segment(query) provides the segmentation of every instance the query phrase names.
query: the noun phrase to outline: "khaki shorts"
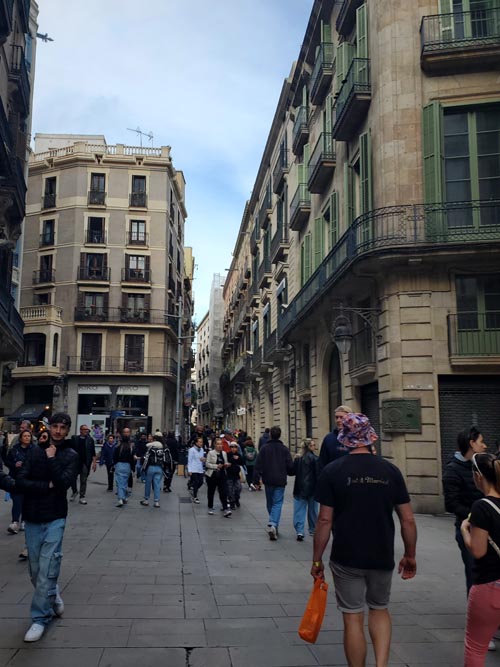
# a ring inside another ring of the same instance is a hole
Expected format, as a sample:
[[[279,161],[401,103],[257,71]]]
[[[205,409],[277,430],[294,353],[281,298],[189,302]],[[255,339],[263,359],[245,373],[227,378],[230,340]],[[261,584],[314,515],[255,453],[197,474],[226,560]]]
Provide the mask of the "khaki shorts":
[[[352,568],[330,561],[330,566],[333,576],[338,609],[344,613],[360,613],[364,611],[366,604],[370,609],[379,610],[386,609],[389,602],[391,589],[393,570],[380,570]]]

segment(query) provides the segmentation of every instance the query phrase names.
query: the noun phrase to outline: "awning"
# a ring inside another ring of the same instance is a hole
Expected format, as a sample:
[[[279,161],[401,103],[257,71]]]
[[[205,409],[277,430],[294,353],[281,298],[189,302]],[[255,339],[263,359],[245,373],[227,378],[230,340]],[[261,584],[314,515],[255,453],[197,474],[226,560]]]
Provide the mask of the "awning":
[[[47,405],[44,403],[42,404],[24,404],[19,407],[11,415],[7,416],[7,420],[12,421],[16,421],[26,419],[32,421],[38,419],[45,410]]]

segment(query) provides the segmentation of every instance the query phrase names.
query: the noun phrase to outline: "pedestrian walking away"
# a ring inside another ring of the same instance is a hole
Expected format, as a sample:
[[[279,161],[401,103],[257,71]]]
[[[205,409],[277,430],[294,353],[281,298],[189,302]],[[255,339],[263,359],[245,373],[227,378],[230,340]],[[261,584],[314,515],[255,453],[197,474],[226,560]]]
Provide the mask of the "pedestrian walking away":
[[[229,504],[227,490],[227,479],[226,470],[231,466],[228,462],[227,454],[223,450],[222,438],[216,438],[213,450],[209,451],[206,458],[206,473],[207,489],[208,515],[214,515],[214,502],[215,490],[217,489],[222,509],[224,512],[224,517],[229,518],[232,513]]]
[[[294,464],[289,450],[280,439],[281,429],[275,426],[270,429],[270,438],[260,450],[257,457],[254,473],[254,482],[259,485],[261,476],[265,486],[266,502],[267,510],[269,515],[267,528],[270,540],[275,541],[278,537],[278,531],[287,480],[287,475],[294,475]]]
[[[201,436],[196,438],[194,445],[188,450],[188,458],[187,469],[191,484],[191,495],[192,499],[195,504],[200,504],[200,500],[198,498],[198,490],[203,485],[204,469],[204,464],[206,460],[205,455],[203,438]]]
[[[166,464],[164,470],[164,483],[163,490],[166,492],[171,492],[172,480],[179,461],[179,447],[178,442],[173,431],[169,431],[166,435],[164,441],[167,458]]]
[[[114,476],[113,457],[116,444],[115,436],[113,434],[109,434],[106,439],[101,450],[99,461],[99,466],[105,465],[107,472],[107,481],[108,479],[107,491],[112,493],[114,486]]]
[[[227,455],[227,459],[229,466],[227,469],[227,479],[228,493],[230,508],[233,510],[240,507],[240,499],[242,487],[240,477],[241,472],[244,465],[244,460],[242,454],[238,451],[239,447],[237,442],[235,441],[230,443],[230,450]]]
[[[145,478],[144,499],[140,501],[141,505],[145,506],[149,505],[149,499],[152,486],[153,490],[154,504],[155,509],[160,507],[160,496],[164,474],[165,458],[165,452],[163,444],[160,437],[155,436],[154,442],[148,444],[143,463],[143,470],[145,474]]]
[[[135,444],[134,453],[137,459],[135,470],[137,480],[145,483],[146,480],[145,469],[143,465],[148,446],[155,441],[154,438],[151,434],[141,433]]]
[[[71,442],[67,438],[71,424],[71,418],[66,413],[56,413],[49,418],[49,441],[41,446],[37,445],[30,450],[24,464],[19,470],[15,488],[24,494],[22,511],[25,521],[25,534],[28,552],[31,580],[35,589],[31,605],[31,616],[32,624],[25,635],[24,642],[37,642],[54,616],[61,616],[64,610],[64,603],[59,593],[58,582],[62,558],[62,544],[68,509],[67,491],[75,482],[79,468],[78,456],[71,446]]]
[[[263,433],[260,437],[258,443],[258,447],[259,453],[262,448],[268,441],[271,437],[270,432],[270,428],[265,428],[264,432]]]
[[[255,487],[253,483],[254,469],[258,453],[253,442],[252,438],[247,437],[243,445],[243,453],[246,471],[246,479],[248,487],[250,491],[254,491]]]
[[[348,454],[349,450],[338,439],[339,430],[342,428],[342,421],[346,414],[352,413],[351,407],[344,405],[340,405],[335,410],[334,416],[335,418],[335,428],[325,436],[322,442],[319,455],[319,466],[320,472],[329,463]]]
[[[134,455],[130,435],[130,429],[126,426],[122,431],[119,444],[115,448],[113,455],[114,471],[116,481],[118,496],[118,501],[116,506],[121,508],[127,503],[129,494],[128,489],[129,478],[135,468],[136,459]]]
[[[95,472],[97,467],[96,459],[95,440],[90,436],[90,428],[86,425],[81,425],[78,436],[73,436],[71,440],[73,448],[79,456],[79,473],[80,487],[78,492],[76,480],[72,488],[72,500],[76,499],[79,493],[79,502],[83,505],[87,505],[86,495],[87,485],[87,481],[90,471]]]
[[[317,456],[315,452],[316,445],[314,440],[307,439],[303,442],[301,455],[296,456],[294,460],[294,465],[295,479],[293,492],[294,500],[293,522],[297,537],[297,541],[303,541],[305,533],[305,522],[307,513],[308,529],[309,535],[314,535],[318,512],[318,504],[315,499],[316,488],[318,480],[319,465]]]
[[[344,648],[348,664],[352,667],[365,667],[367,650],[364,628],[365,604],[369,609],[368,625],[375,655],[375,664],[380,667],[388,667],[391,635],[391,619],[388,609],[394,565],[394,542],[395,530],[393,516],[394,509],[399,517],[405,551],[397,569],[404,580],[415,576],[416,526],[407,489],[402,475],[397,467],[378,456],[372,455],[372,444],[378,438],[366,415],[353,413],[345,416],[338,436],[341,443],[348,447],[349,455],[332,462],[323,469],[318,484],[320,510],[315,532],[311,573],[314,578],[324,579],[324,567],[322,557],[332,533],[330,567],[333,575],[337,605],[343,615],[344,631]]]
[[[472,586],[468,598],[467,619],[465,637],[465,667],[483,667],[492,636],[500,625],[500,462],[494,455],[486,453],[474,453],[471,460],[474,483],[484,496],[473,503],[469,518],[464,519],[461,525],[461,532],[466,547],[474,558]]]

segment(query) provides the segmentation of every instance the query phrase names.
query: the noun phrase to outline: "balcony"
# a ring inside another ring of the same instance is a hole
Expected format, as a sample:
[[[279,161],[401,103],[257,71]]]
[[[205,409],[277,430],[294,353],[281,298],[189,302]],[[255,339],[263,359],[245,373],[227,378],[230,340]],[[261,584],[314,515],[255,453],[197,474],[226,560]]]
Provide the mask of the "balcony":
[[[344,0],[340,8],[336,23],[336,30],[342,35],[349,35],[352,31],[356,22],[356,10],[362,5],[365,0]]]
[[[448,340],[450,360],[453,365],[464,365],[476,363],[491,363],[491,357],[500,357],[500,311],[481,312],[475,311],[462,312],[447,315],[448,327]]]
[[[275,164],[274,163],[272,178],[273,192],[278,195],[281,191],[285,182],[285,176],[289,171],[289,151],[283,147],[280,148]]]
[[[368,380],[372,378],[376,371],[376,342],[373,330],[365,325],[362,321],[357,322],[359,329],[353,333],[351,348],[349,352],[349,369],[351,376],[360,379]]]
[[[290,215],[289,224],[291,230],[300,231],[307,222],[311,212],[311,197],[307,184],[299,184],[290,204]]]
[[[136,192],[130,194],[129,201],[129,208],[147,208],[147,196],[146,192]]]
[[[85,239],[85,244],[96,245],[106,245],[106,235],[104,229],[87,229]]]
[[[308,122],[309,110],[307,106],[301,106],[297,109],[292,134],[292,150],[295,155],[300,155],[304,146],[307,142],[309,138],[309,127]]]
[[[321,105],[329,88],[333,74],[334,64],[334,45],[330,42],[322,42],[319,47],[310,81],[310,99],[313,105]]]
[[[500,6],[495,7],[477,9],[467,12],[458,12],[428,16],[423,17],[420,30],[421,36],[421,68],[430,75],[451,74],[457,72],[496,69],[500,60]]]
[[[43,195],[42,204],[42,209],[49,209],[56,208],[56,193],[46,193]]]
[[[267,362],[271,363],[276,362],[282,360],[287,353],[287,349],[282,346],[278,336],[278,331],[274,330],[269,336],[264,339],[263,351],[264,359]]]
[[[444,252],[460,255],[466,253],[477,258],[478,250],[485,249],[491,251],[492,245],[500,245],[500,199],[496,200],[428,204],[403,205],[374,210],[357,218],[339,240],[279,318],[279,333],[283,340],[308,314],[315,305],[350,271],[352,266],[362,259],[386,255],[410,257],[415,252],[420,257],[425,255],[436,256]]]
[[[257,277],[256,276],[253,283],[252,283],[250,295],[250,304],[249,302],[250,307],[257,307],[259,303],[260,299],[260,291],[259,286],[257,281]]]
[[[90,190],[88,193],[88,206],[106,207],[106,192],[99,190]]]
[[[250,241],[250,246],[251,252],[254,256],[257,253],[259,240],[260,240],[260,229],[256,226],[253,230],[251,234]]]
[[[105,357],[101,358],[99,352],[91,358],[87,358],[79,356],[67,356],[66,369],[68,373],[87,374],[101,373],[110,374],[132,374],[157,375],[166,376],[168,380],[177,378],[177,363],[175,359],[171,358],[166,359],[157,357],[137,359],[118,357]]]
[[[20,309],[20,314],[25,324],[32,324],[62,323],[62,308],[54,305],[45,304],[43,305],[24,307]]]
[[[147,269],[127,268],[122,268],[122,282],[151,283],[151,270]]]
[[[335,117],[333,131],[333,138],[337,140],[348,141],[353,138],[356,130],[365,116],[371,101],[371,90],[370,59],[354,58],[350,66],[345,80],[339,92],[334,108]]]
[[[55,242],[55,233],[52,229],[52,231],[47,231],[43,233],[40,235],[39,246],[42,247],[49,246],[53,246]]]
[[[259,288],[265,288],[269,286],[271,282],[272,278],[272,274],[271,263],[270,257],[265,257],[259,266],[258,270],[258,274],[257,281]]]
[[[29,32],[29,18],[31,2],[30,0],[18,0],[17,3],[19,13],[21,18],[22,24],[22,32],[27,33]]]
[[[267,189],[263,200],[260,207],[258,216],[259,224],[262,229],[266,229],[269,223],[270,218],[272,211],[272,199],[270,189]]]
[[[11,33],[13,26],[13,0],[0,0],[0,45],[4,42],[7,36]]]
[[[0,102],[0,174],[2,174],[2,192],[5,196],[1,204],[2,212],[9,221],[13,221],[16,225],[20,225],[25,214],[25,207],[26,185],[23,167],[25,155],[22,150],[23,146],[19,139],[25,135],[10,125],[4,110],[3,104]],[[17,158],[21,153],[23,162]],[[14,129],[15,135],[11,134]]]
[[[308,170],[308,188],[311,193],[322,193],[332,176],[336,165],[335,143],[331,133],[321,133],[312,153],[309,161]]]
[[[131,246],[148,246],[148,235],[146,232],[136,231],[129,231],[128,234],[127,244]]]
[[[51,284],[55,283],[55,269],[43,269],[38,271],[33,271],[32,282],[33,285],[47,284]]]
[[[284,225],[280,225],[272,238],[271,245],[271,262],[274,264],[284,259],[290,245],[288,234],[288,228]]]
[[[77,280],[80,281],[105,282],[109,282],[110,278],[110,268],[106,267],[89,267],[85,266],[83,267],[78,267],[77,276]]]
[[[31,88],[27,69],[24,56],[24,50],[22,46],[16,45],[12,47],[12,54],[11,63],[9,71],[9,81],[13,84],[11,88],[12,94],[12,100],[14,101],[17,111],[24,117],[28,116],[30,109],[30,98]]]
[[[24,347],[23,331],[24,327],[24,323],[14,304],[14,301],[9,292],[4,285],[0,284],[0,340],[3,342],[0,346],[0,361],[13,361],[17,359],[22,355]]]

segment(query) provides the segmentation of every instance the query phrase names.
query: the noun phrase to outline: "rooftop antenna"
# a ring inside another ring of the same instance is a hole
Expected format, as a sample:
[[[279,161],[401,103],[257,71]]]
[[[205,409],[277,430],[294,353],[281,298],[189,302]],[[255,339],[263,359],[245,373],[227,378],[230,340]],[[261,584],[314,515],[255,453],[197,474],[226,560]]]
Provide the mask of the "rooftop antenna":
[[[142,148],[143,144],[142,143],[142,138],[143,136],[147,137],[151,144],[153,143],[153,134],[151,130],[148,134],[147,132],[143,132],[140,127],[135,128],[137,129],[127,128],[128,131],[136,132],[135,133],[139,135],[140,141],[140,147]]]

